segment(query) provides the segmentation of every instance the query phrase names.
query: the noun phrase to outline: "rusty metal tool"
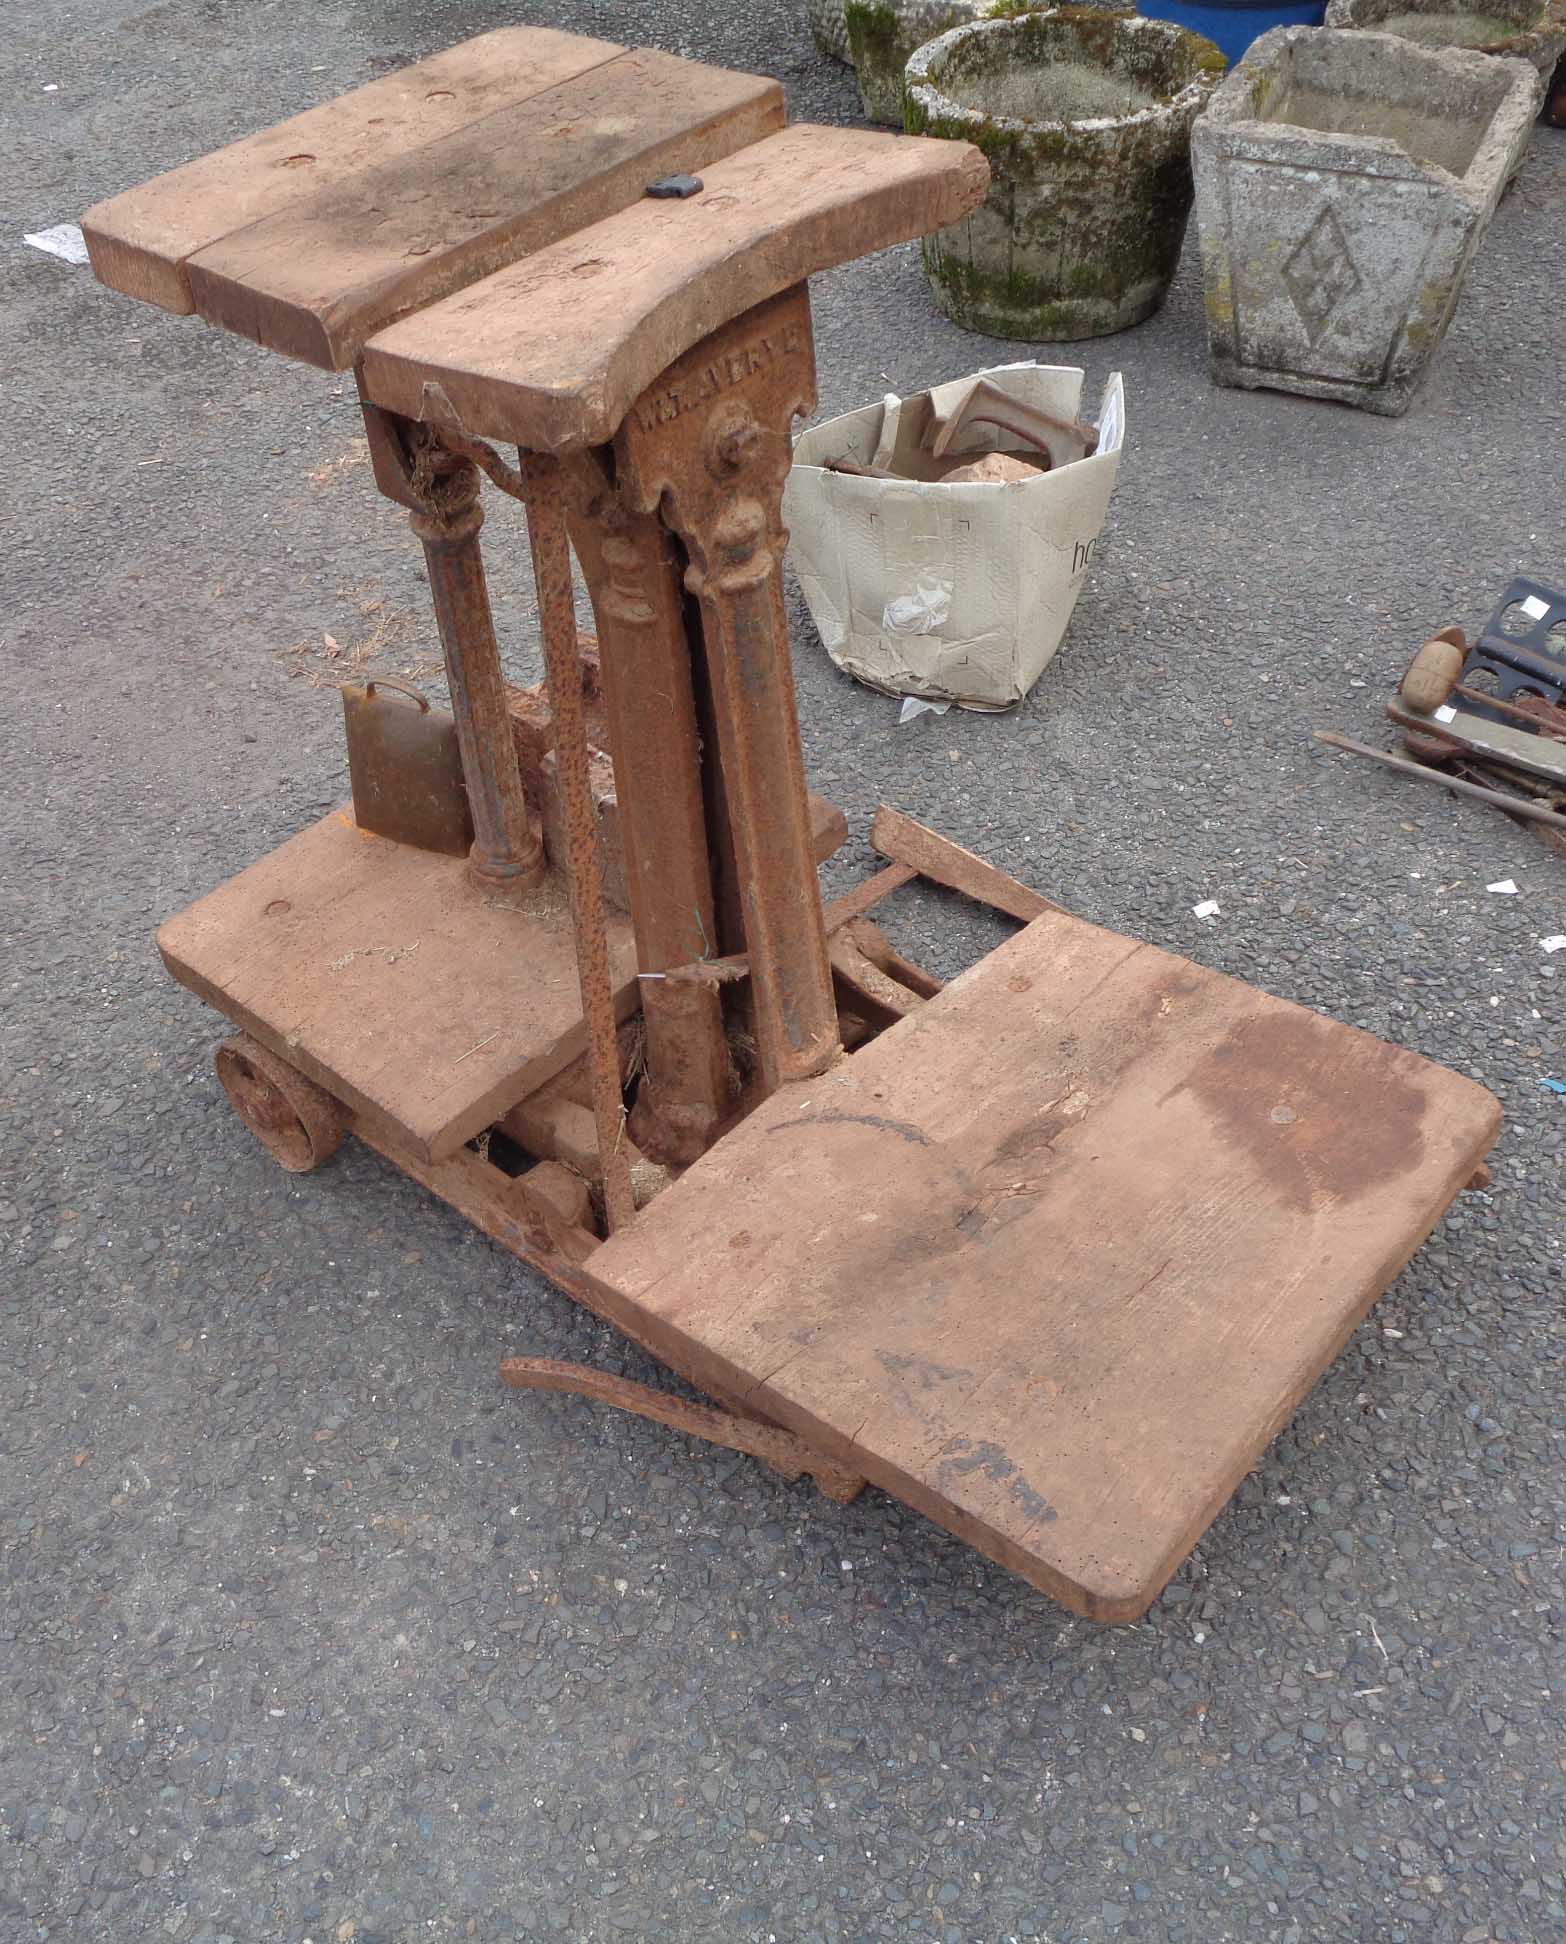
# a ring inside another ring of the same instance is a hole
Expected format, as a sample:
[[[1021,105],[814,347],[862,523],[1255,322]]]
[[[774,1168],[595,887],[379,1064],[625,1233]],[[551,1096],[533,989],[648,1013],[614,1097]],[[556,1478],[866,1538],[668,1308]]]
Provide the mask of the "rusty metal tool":
[[[1502,791],[1507,800],[1504,806],[1510,814],[1520,800],[1524,809],[1518,820],[1548,849],[1557,857],[1566,857],[1566,833],[1549,827],[1526,816],[1526,808],[1530,803],[1558,812],[1566,809],[1566,796],[1550,792],[1536,780],[1520,772],[1507,772],[1496,766],[1484,766],[1458,759],[1453,766],[1457,773],[1473,783],[1487,787],[1504,780],[1512,784],[1515,791]]]
[[[1458,794],[1496,805],[1514,815],[1566,831],[1566,817],[1494,789],[1458,778],[1441,771],[1374,748],[1334,732],[1316,732],[1315,741],[1379,763],[1400,773],[1439,784]]]
[[[1494,618],[1477,648],[1470,649],[1462,629],[1451,627],[1425,641],[1413,657],[1399,685],[1398,702],[1416,714],[1434,716],[1456,695],[1469,702],[1478,716],[1521,723],[1531,732],[1553,738],[1566,738],[1566,662],[1551,651],[1551,630],[1547,625],[1540,644],[1531,649],[1505,635]],[[1547,623],[1551,608],[1536,594],[1526,596],[1543,610]],[[1491,685],[1483,689],[1464,676],[1483,675]],[[1502,606],[1502,614],[1522,609],[1521,601]],[[1559,603],[1564,618],[1553,625],[1566,631],[1566,604]],[[1525,590],[1536,584],[1519,583]]]

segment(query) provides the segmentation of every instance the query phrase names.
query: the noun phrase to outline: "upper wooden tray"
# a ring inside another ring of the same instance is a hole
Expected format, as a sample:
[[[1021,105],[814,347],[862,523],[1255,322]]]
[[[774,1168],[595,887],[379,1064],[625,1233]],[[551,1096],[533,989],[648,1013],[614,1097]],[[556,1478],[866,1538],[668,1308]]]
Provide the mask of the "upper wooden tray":
[[[766,79],[541,28],[513,28],[481,36],[99,204],[82,218],[91,260],[100,281],[173,311],[189,312],[324,368],[345,368],[375,328],[640,199],[650,178],[705,165],[784,126],[782,88]]]
[[[550,451],[601,443],[611,437],[634,401],[672,362],[722,324],[821,270],[955,223],[985,198],[989,177],[984,156],[967,143],[798,124],[703,170],[704,190],[688,200],[638,203],[379,333],[365,348],[360,383],[370,401],[415,419],[454,413],[468,433]],[[733,381],[714,371],[713,386]]]
[[[107,285],[175,312],[188,312],[325,369],[344,369],[365,356],[363,395],[414,418],[453,403],[470,431],[551,450],[604,440],[643,387],[700,337],[812,272],[953,223],[984,199],[988,166],[971,146],[842,129],[785,127],[782,91],[775,81],[541,28],[511,28],[482,36],[168,173],[88,210],[82,221],[95,274]],[[688,202],[646,200],[648,182],[673,173],[701,174],[707,187]]]
[[[1072,1607],[1103,1621],[1132,1619],[1145,1609],[1361,1319],[1467,1181],[1498,1130],[1500,1106],[1485,1089],[1417,1056],[1131,939],[1049,912],[835,1071],[773,1095],[586,1263],[605,1312],[697,1383],[751,1404]]]

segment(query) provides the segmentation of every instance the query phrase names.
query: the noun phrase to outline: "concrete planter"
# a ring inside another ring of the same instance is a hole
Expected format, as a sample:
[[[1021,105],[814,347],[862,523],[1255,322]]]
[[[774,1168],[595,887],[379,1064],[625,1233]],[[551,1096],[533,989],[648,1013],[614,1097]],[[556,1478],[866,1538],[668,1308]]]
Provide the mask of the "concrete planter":
[[[821,52],[845,64],[852,60],[845,17],[843,0],[807,0],[807,20],[814,43]]]
[[[1472,255],[1529,131],[1537,99],[1537,72],[1529,65],[1456,50],[1428,50],[1389,34],[1284,28],[1262,37],[1219,89],[1194,135],[1193,152],[1213,377],[1222,384],[1274,388],[1347,402],[1389,415],[1402,414],[1449,322]]]
[[[955,27],[990,17],[997,0],[843,0],[843,12],[850,59],[855,69],[865,115],[871,122],[902,127],[906,64],[919,48]]]
[[[1329,0],[1325,23],[1333,28],[1381,31],[1430,47],[1459,47],[1498,57],[1526,59],[1540,72],[1541,88],[1566,50],[1566,0],[1483,0],[1483,5],[1469,9],[1451,0]]]
[[[925,263],[938,308],[962,326],[996,336],[1034,341],[1087,338],[1126,329],[1151,315],[1162,302],[1177,263],[1191,202],[1190,134],[1224,69],[1223,58],[1211,44],[1169,23],[1094,8],[1064,7],[988,20],[953,30],[915,53],[906,70],[905,127],[912,133],[966,140],[978,145],[991,163],[992,185],[986,204],[963,222],[924,241]]]

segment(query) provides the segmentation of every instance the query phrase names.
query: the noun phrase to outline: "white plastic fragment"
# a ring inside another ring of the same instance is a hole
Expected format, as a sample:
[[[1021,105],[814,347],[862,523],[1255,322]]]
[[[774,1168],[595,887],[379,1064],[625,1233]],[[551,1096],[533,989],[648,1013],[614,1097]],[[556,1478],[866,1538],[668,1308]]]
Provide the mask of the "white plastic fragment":
[[[1552,954],[1566,948],[1566,934],[1554,934],[1540,940],[1541,949],[1547,954]]]
[[[89,259],[83,232],[77,224],[59,223],[37,233],[25,233],[23,239],[25,243],[74,265],[86,265]]]
[[[950,613],[952,593],[951,582],[921,576],[913,590],[893,597],[883,607],[882,630],[902,636],[923,636],[938,632],[945,624]]]
[[[952,705],[948,700],[932,700],[915,696],[908,696],[903,700],[897,719],[900,727],[928,713],[940,716],[948,712]]]
[[[1216,899],[1207,899],[1192,907],[1193,915],[1199,918],[1207,918],[1219,915],[1221,907]]]
[[[1549,613],[1549,604],[1535,596],[1527,596],[1520,603],[1525,614],[1531,619],[1537,621],[1542,619]]]
[[[1518,887],[1512,879],[1508,878],[1487,885],[1486,890],[1490,893],[1502,895],[1518,895]]]

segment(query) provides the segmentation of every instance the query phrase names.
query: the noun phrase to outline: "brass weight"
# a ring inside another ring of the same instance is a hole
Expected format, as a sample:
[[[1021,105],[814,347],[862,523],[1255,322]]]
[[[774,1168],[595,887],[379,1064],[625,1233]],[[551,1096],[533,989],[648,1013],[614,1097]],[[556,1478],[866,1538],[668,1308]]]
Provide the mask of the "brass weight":
[[[355,821],[361,828],[401,843],[445,854],[466,855],[474,839],[473,821],[464,782],[455,718],[436,708],[412,685],[383,675],[341,688]],[[379,692],[392,689],[417,705],[414,709]]]

